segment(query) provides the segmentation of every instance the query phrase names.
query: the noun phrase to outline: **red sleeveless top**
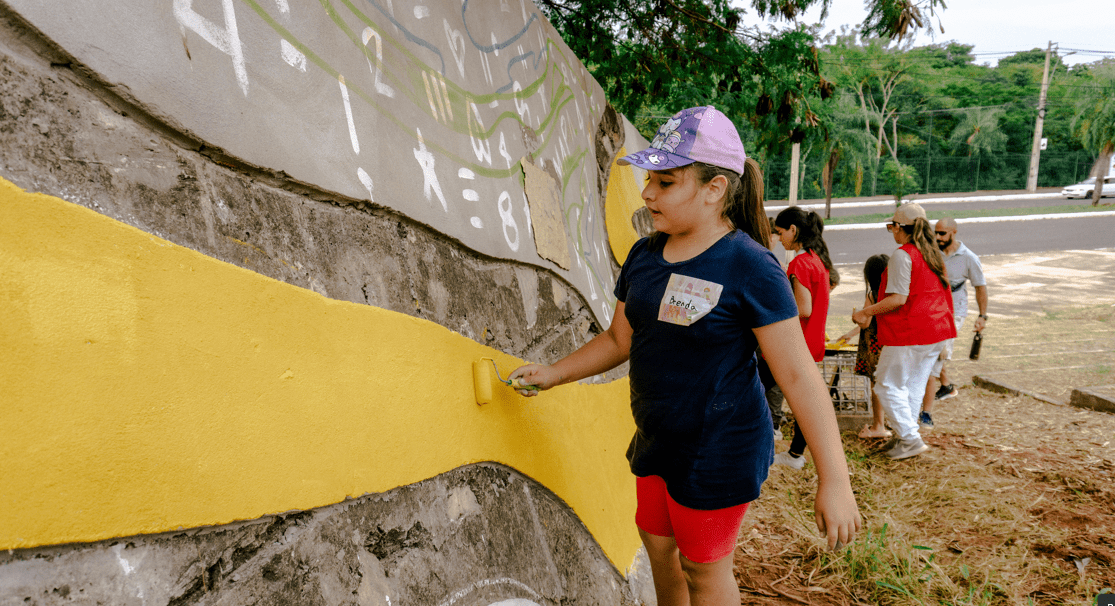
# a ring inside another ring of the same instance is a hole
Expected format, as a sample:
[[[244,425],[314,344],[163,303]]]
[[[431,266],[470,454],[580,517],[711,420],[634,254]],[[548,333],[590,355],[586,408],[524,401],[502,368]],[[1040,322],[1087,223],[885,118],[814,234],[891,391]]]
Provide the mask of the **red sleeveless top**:
[[[953,303],[950,290],[945,287],[926,263],[920,251],[911,243],[899,247],[908,253],[912,261],[911,282],[908,296],[904,305],[892,311],[876,316],[878,328],[878,342],[885,346],[927,345],[957,337],[953,316]],[[885,298],[888,271],[884,269],[879,292]]]

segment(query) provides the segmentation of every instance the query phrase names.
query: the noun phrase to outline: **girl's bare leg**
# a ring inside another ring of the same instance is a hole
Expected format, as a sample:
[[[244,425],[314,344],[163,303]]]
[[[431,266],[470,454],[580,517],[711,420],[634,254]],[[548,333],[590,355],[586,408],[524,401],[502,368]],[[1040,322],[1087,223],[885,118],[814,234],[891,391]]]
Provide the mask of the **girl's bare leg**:
[[[652,570],[654,586],[659,606],[689,606],[689,591],[685,576],[682,569],[680,553],[673,537],[663,537],[650,534],[640,529],[639,533],[648,554]]]
[[[721,559],[710,563],[695,563],[681,556],[681,565],[688,586],[691,606],[739,606],[741,598],[738,585],[733,573],[733,553]]]
[[[877,395],[874,391],[874,382],[872,379],[871,397],[871,401],[873,417],[872,429],[875,430],[881,431],[885,430],[885,418],[883,409]]]

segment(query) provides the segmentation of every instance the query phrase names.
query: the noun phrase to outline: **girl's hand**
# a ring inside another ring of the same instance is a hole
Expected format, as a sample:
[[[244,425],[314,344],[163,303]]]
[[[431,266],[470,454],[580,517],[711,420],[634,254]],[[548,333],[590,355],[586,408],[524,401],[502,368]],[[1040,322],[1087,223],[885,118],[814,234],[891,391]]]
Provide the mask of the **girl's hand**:
[[[863,310],[858,310],[853,307],[852,321],[862,329],[866,329],[870,324],[870,316]]]
[[[532,385],[539,389],[533,390],[515,389],[519,394],[528,397],[532,397],[543,391],[559,384],[561,377],[556,375],[551,366],[547,366],[535,364],[529,364],[518,368],[509,375],[508,379],[511,380],[519,379],[521,384]]]
[[[815,515],[817,526],[821,533],[827,537],[827,543],[830,550],[837,550],[851,543],[862,526],[862,519],[849,483],[844,481],[833,484],[820,482],[815,500]]]

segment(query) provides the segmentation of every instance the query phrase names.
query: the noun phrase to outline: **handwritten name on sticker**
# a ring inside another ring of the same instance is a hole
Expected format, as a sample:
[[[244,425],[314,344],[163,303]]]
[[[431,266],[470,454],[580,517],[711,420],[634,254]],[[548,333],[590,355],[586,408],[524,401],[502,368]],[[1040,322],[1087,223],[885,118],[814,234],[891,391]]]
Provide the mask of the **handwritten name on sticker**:
[[[661,301],[658,320],[682,326],[689,326],[709,313],[717,305],[723,289],[722,285],[708,281],[677,274],[672,274],[668,282],[666,290]]]

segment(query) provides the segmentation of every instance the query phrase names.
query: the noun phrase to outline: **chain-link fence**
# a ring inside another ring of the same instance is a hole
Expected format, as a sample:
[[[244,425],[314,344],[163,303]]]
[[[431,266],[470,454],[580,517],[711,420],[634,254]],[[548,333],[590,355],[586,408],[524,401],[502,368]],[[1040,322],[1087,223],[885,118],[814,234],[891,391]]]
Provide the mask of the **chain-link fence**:
[[[940,156],[900,157],[900,162],[916,167],[919,177],[919,189],[908,194],[966,192],[984,190],[1025,190],[1030,160],[1029,154],[984,154],[970,157]],[[1076,183],[1088,177],[1095,161],[1091,155],[1083,151],[1064,153],[1043,153],[1040,158],[1037,185],[1041,187],[1061,187]],[[861,171],[859,192],[856,191],[857,172],[852,165],[837,165],[833,191],[833,198],[892,194],[890,187],[877,177],[876,167],[869,164]],[[789,197],[790,165],[789,161],[771,161],[764,168],[766,198],[772,200],[785,200]],[[807,158],[801,163],[798,199],[812,199],[823,198],[822,173],[823,163],[821,159]],[[879,158],[879,170],[889,157]]]

